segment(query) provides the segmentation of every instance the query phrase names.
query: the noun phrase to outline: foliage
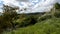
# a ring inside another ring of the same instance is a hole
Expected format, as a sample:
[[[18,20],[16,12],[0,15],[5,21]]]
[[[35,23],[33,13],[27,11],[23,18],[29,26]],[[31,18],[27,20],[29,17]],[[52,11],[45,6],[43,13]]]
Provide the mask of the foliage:
[[[40,22],[48,19],[52,18],[52,16],[47,14],[43,15],[38,18],[38,22],[39,20]]]
[[[23,17],[23,19],[20,15],[20,18],[15,21],[16,23],[14,24],[16,24],[20,27],[25,27],[29,25],[35,24],[37,21],[37,19],[32,16]]]
[[[58,3],[56,3],[55,6],[56,9],[60,9],[60,4]]]
[[[4,10],[3,17],[0,17],[0,19],[2,19],[2,20],[0,20],[1,23],[1,22],[3,27],[6,27],[6,28],[11,26],[11,23],[14,28],[16,25],[17,27],[25,27],[25,28],[20,28],[18,30],[14,30],[10,32],[4,33],[3,34],[60,34],[60,17],[59,16],[60,15],[60,8],[59,7],[60,7],[60,5],[57,2],[52,10],[51,13],[45,14],[41,16],[38,15],[36,16],[36,15],[34,15],[33,16],[31,15],[30,16],[28,15],[26,16],[24,13],[23,15],[18,15],[19,18],[18,19],[14,19],[17,18],[16,16],[17,16],[17,13],[15,12],[15,9],[12,8],[12,9],[10,9],[11,7],[8,6],[5,6]],[[28,25],[33,25],[33,26],[28,26]],[[0,29],[2,29],[1,25],[0,26],[1,28]],[[8,7],[9,9],[7,9]],[[54,10],[54,8],[56,9]],[[27,25],[28,27],[26,27]],[[55,10],[57,10],[55,11]],[[8,26],[6,27],[6,26]],[[5,8],[6,8],[6,9]],[[26,10],[26,9],[25,9]],[[37,17],[38,16],[38,17]],[[53,17],[54,16],[54,17]],[[52,17],[53,17],[53,18]],[[57,17],[57,18],[56,17]],[[59,17],[59,18],[58,18]],[[4,21],[4,22],[3,21]],[[2,23],[3,22],[3,23]]]
[[[59,18],[60,16],[60,11],[56,11],[54,15],[55,17]]]
[[[60,4],[58,3],[56,3],[55,6],[55,12],[54,16],[56,17],[60,17]]]
[[[60,34],[60,18],[52,18],[41,22],[39,22],[32,26],[29,26],[25,28],[21,28],[17,30],[14,30],[14,33],[17,34]],[[4,33],[7,34],[11,34],[12,30],[11,32]]]
[[[3,12],[4,10],[3,14],[3,18],[6,22],[7,20],[7,23],[11,23],[12,27],[14,27],[14,25],[12,21],[16,19],[17,15],[17,12],[16,14],[17,7],[11,7],[7,5],[3,5]]]
[[[1,17],[0,15],[0,28],[1,30],[0,31],[6,30],[8,28],[12,28],[13,26],[13,25],[12,21],[16,19],[17,13],[16,12],[17,8],[14,8],[7,5],[3,5],[3,13]]]

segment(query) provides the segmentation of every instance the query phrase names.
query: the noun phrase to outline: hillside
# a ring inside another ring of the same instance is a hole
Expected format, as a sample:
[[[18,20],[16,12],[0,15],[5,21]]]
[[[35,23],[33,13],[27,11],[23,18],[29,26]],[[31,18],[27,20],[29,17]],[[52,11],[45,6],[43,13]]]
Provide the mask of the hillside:
[[[18,15],[16,11],[17,9],[18,11],[18,7],[11,7],[7,5],[3,5],[4,10],[2,11],[4,11],[2,16],[0,16],[0,33],[3,34],[60,34],[60,4],[56,3],[53,8],[52,8],[50,12],[39,13],[35,13],[25,14],[20,14]]]
[[[60,18],[50,18],[52,19],[48,19],[44,21],[36,23],[35,25],[26,27],[24,28],[19,28],[19,29],[8,32],[4,33],[5,34],[60,34]]]

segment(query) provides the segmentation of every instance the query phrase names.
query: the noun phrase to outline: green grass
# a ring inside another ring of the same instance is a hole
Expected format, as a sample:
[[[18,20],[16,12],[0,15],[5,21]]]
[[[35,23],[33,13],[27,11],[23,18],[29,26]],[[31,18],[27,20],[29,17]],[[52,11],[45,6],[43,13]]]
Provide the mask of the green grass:
[[[60,18],[50,18],[52,19],[48,19],[44,21],[36,23],[35,25],[30,26],[23,28],[19,28],[16,30],[10,31],[12,32],[6,32],[2,34],[60,34]]]

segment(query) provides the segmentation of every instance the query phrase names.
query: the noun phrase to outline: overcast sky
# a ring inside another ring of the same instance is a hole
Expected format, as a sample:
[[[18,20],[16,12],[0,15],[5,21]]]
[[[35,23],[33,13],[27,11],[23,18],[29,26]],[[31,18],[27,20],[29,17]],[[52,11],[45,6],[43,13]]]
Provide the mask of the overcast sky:
[[[2,10],[1,9],[3,4],[13,6],[14,5],[19,7],[20,9],[27,8],[27,10],[26,11],[22,11],[19,13],[24,13],[22,12],[26,13],[30,13],[39,12],[49,11],[53,6],[56,2],[60,2],[60,0],[0,0],[0,12],[2,12]]]

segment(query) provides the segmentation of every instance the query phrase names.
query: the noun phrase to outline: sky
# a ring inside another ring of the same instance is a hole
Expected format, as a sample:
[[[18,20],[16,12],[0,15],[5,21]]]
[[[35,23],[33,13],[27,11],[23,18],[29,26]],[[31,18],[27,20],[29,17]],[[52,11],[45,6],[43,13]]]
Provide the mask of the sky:
[[[29,13],[42,12],[49,11],[52,7],[53,9],[53,5],[57,2],[60,3],[60,0],[0,0],[0,12],[2,12],[2,8],[3,4],[11,6],[17,6],[21,9],[27,8],[27,10],[20,11],[17,13]]]

